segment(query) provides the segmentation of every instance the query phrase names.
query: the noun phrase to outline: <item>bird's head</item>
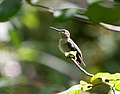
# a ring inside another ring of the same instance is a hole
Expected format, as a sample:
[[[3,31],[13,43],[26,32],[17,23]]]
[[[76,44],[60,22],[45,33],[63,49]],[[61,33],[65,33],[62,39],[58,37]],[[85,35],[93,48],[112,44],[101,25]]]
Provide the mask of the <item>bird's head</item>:
[[[53,27],[49,27],[52,29],[60,33],[61,37],[64,38],[70,38],[70,34],[68,30],[64,29],[60,29]]]

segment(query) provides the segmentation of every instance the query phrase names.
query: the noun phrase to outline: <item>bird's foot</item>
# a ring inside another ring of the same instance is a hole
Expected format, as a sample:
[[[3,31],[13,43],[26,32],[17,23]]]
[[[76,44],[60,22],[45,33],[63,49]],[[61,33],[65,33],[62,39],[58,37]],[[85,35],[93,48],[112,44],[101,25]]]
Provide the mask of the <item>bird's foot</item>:
[[[68,58],[73,58],[75,61],[76,57],[76,53],[78,52],[74,51],[69,51],[71,52],[65,52],[65,56]]]
[[[67,57],[67,58],[71,58],[75,59],[75,56],[71,54],[70,53]]]

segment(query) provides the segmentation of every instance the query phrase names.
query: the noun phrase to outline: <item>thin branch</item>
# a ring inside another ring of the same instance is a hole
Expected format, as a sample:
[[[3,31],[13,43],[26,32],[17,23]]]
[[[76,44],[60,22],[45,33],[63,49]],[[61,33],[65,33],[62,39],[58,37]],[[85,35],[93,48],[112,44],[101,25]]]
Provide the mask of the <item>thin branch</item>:
[[[26,2],[32,6],[39,7],[45,9],[49,10],[48,11],[48,12],[53,13],[55,10],[53,8],[41,5],[36,4],[32,4],[30,1],[26,0]]]
[[[112,90],[114,94],[115,94],[115,91],[113,87]]]
[[[77,14],[73,15],[73,17],[82,21],[90,24],[94,24],[94,23],[90,21],[88,17],[80,14]]]
[[[105,23],[100,23],[100,25],[109,30],[116,31],[120,32],[120,26],[117,26]]]
[[[80,70],[88,76],[93,77],[94,75],[88,72],[79,65],[76,61],[77,60],[75,60],[72,58],[71,57],[72,60],[77,66]]]

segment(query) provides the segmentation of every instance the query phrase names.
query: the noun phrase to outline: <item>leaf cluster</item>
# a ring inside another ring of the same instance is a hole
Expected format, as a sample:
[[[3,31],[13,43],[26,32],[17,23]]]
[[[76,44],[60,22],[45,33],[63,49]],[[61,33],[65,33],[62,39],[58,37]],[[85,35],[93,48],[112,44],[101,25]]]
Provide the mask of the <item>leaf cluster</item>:
[[[99,73],[95,74],[90,80],[90,83],[88,83],[84,81],[82,81],[81,79],[80,84],[72,86],[72,87],[67,90],[63,92],[57,94],[83,94],[80,92],[84,91],[84,92],[92,89],[96,86],[97,86],[101,84],[105,84],[109,86],[111,91],[112,89],[114,93],[115,94],[119,94],[119,93],[115,93],[115,91],[119,91],[120,92],[120,73],[111,74],[109,73]],[[94,81],[98,80],[99,79],[102,81],[99,83],[94,84],[93,85]]]

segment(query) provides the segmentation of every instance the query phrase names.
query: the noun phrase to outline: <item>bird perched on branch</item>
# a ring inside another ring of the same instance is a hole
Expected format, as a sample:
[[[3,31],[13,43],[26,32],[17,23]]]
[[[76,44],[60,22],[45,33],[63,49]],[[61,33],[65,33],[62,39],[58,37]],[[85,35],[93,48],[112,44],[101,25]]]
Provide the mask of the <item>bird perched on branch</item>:
[[[72,59],[73,61],[73,59],[77,62],[77,66],[81,64],[81,63],[85,66],[86,66],[83,60],[83,56],[81,50],[79,48],[75,43],[70,37],[70,32],[68,30],[64,29],[60,29],[53,27],[49,27],[52,29],[60,33],[59,47],[61,51],[65,54],[66,57]]]

